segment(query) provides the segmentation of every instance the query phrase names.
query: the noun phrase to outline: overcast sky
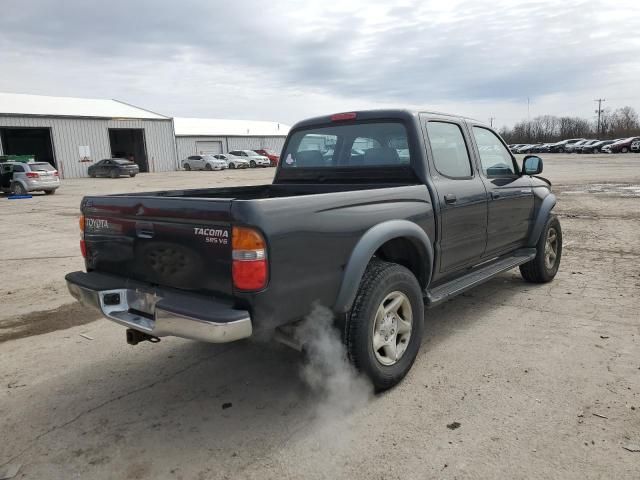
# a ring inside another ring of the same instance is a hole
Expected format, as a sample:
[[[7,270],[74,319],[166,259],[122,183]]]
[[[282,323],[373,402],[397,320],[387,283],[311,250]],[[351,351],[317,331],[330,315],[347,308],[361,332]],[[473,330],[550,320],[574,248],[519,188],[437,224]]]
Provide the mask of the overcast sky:
[[[604,97],[608,108],[630,105],[640,111],[640,0],[489,1],[413,1],[217,0],[146,1],[123,0],[1,0],[0,5],[0,91],[120,99],[167,115],[266,120],[293,123],[300,118],[337,111],[388,106],[419,107],[469,115],[484,121],[493,115],[497,127],[527,118],[527,98],[530,97],[530,117],[547,113],[593,117],[594,98]]]

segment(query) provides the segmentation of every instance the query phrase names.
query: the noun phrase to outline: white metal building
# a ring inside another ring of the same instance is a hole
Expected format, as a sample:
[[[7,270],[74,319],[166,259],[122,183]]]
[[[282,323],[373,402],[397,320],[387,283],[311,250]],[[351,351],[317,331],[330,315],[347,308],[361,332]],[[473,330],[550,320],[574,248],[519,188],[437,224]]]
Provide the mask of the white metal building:
[[[89,165],[104,158],[117,157],[133,159],[139,166],[141,171],[161,172],[175,170],[177,165],[173,122],[171,118],[115,100],[60,97],[6,93],[0,93],[0,155],[35,155],[36,160],[49,162],[56,167],[64,178],[85,177]]]
[[[279,154],[290,128],[288,125],[274,122],[193,118],[174,118],[177,152],[179,161],[191,155],[199,155],[209,153],[219,153],[243,149],[271,149]]]

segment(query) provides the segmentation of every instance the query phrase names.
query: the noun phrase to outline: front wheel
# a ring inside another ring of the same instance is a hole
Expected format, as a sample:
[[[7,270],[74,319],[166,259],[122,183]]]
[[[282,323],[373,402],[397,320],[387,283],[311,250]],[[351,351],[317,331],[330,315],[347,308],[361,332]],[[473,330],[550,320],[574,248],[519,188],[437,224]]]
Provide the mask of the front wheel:
[[[256,168],[256,162],[253,160],[251,160],[250,163],[250,167],[252,168]]]
[[[628,153],[629,151],[630,150],[626,147],[624,147],[621,149],[621,153]]]
[[[556,276],[560,263],[562,252],[562,232],[560,223],[555,215],[550,215],[546,223],[536,247],[537,253],[535,258],[519,267],[522,276],[526,281],[534,283],[543,283],[550,282]]]
[[[229,165],[229,169],[234,169],[236,168],[234,163],[230,163]]]
[[[405,267],[373,258],[369,264],[362,279],[354,304],[345,322],[344,339],[349,359],[357,369],[367,375],[378,392],[394,386],[401,381],[411,368],[420,348],[424,329],[424,308],[421,289],[416,277]]]
[[[44,191],[46,195],[52,195],[56,193],[56,190],[54,189],[50,190],[46,190]]]
[[[210,164],[206,164],[205,166],[205,170],[207,171],[211,171],[212,170],[212,166]]]
[[[136,175],[136,173],[131,173],[128,175],[132,178],[134,178]]]

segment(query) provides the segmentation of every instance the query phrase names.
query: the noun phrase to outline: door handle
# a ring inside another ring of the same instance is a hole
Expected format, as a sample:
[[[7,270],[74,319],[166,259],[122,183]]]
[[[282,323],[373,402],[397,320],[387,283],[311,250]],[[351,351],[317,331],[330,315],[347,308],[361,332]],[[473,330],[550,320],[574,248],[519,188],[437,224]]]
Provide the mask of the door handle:
[[[136,227],[136,233],[139,238],[145,238],[150,239],[154,237],[154,226],[152,223],[142,222],[136,222],[135,229]]]
[[[491,195],[492,199],[497,199],[501,197],[501,194],[498,192],[492,192]]]
[[[446,194],[444,197],[444,199],[447,204],[451,204],[456,203],[457,199],[456,195],[454,194]]]

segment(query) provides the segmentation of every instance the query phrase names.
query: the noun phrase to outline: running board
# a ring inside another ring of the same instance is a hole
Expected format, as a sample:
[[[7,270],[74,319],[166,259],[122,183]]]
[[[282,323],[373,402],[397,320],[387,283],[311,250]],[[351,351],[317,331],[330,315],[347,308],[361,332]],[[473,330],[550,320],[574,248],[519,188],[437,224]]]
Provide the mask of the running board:
[[[444,284],[427,291],[425,295],[425,302],[428,307],[432,307],[445,301],[452,297],[462,293],[471,288],[483,283],[498,274],[523,264],[536,257],[536,248],[534,248],[516,250],[513,254],[506,257],[501,257],[494,261],[483,266],[478,267],[463,276],[450,281]]]

